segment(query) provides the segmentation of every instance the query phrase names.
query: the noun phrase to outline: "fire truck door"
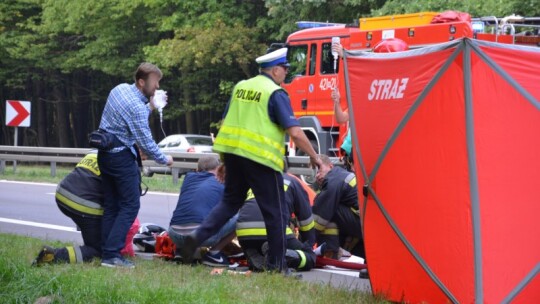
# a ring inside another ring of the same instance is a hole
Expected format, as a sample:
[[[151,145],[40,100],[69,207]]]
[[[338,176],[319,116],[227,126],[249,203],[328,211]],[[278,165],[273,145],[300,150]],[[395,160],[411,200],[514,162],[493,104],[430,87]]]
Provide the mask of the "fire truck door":
[[[327,41],[320,41],[320,48],[321,50],[317,56],[318,58],[319,64],[317,68],[317,76],[313,84],[314,86],[312,102],[308,112],[318,117],[323,127],[330,127],[336,124],[333,119],[334,115],[333,110],[333,103],[331,99],[331,93],[335,88],[339,86],[339,69],[340,62],[339,58],[334,59],[331,50],[331,43],[329,38]],[[341,96],[345,96],[344,91]]]
[[[314,78],[315,70],[315,64],[317,49],[316,44],[306,44],[304,41],[303,44],[289,44],[287,56],[291,66],[285,81],[282,85],[287,91],[290,97],[292,108],[296,117],[305,116],[308,111],[310,103],[314,95],[314,90],[313,86],[310,86],[310,79]]]

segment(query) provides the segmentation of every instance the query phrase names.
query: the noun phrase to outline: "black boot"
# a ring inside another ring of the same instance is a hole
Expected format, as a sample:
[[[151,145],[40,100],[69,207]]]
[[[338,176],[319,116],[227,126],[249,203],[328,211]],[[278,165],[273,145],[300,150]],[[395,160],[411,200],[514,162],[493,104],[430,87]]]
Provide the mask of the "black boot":
[[[55,263],[55,255],[56,249],[53,248],[45,245],[38,254],[38,255],[35,259],[32,264],[32,266],[41,266],[45,264],[50,264]]]

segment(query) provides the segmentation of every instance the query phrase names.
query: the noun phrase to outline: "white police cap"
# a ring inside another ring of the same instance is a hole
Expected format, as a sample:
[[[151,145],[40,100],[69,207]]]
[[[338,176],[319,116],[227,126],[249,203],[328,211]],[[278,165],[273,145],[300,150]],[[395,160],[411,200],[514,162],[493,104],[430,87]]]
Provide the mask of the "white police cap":
[[[272,52],[256,58],[256,62],[260,65],[261,68],[273,67],[271,66],[281,65],[289,67],[290,65],[287,61],[287,48],[281,48]]]

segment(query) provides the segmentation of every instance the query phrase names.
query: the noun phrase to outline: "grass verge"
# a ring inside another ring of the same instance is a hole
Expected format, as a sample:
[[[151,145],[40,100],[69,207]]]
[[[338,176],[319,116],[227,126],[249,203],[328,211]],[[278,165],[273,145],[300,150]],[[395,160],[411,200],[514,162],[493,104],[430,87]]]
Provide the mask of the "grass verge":
[[[42,165],[17,164],[16,170],[14,171],[12,166],[6,166],[3,174],[0,174],[0,179],[19,181],[58,183],[68,174],[73,170],[74,166],[64,165],[57,165],[56,176],[52,178],[51,173],[50,166]],[[174,193],[178,193],[183,180],[183,175],[179,180],[179,184],[174,184],[171,175],[154,174],[152,177],[143,177],[143,182],[149,187],[149,191],[153,191]]]
[[[33,238],[0,233],[0,243],[10,245],[0,247],[0,297],[3,303],[273,303],[388,303],[383,300],[361,292],[335,288],[331,286],[305,282],[275,274],[257,273],[250,276],[238,275],[209,275],[211,268],[204,266],[186,266],[161,260],[144,260],[135,258],[136,268],[131,270],[100,267],[99,262],[71,265],[47,265],[40,267],[32,267],[31,262],[41,247],[43,241]],[[66,244],[50,241],[49,245],[58,247]]]

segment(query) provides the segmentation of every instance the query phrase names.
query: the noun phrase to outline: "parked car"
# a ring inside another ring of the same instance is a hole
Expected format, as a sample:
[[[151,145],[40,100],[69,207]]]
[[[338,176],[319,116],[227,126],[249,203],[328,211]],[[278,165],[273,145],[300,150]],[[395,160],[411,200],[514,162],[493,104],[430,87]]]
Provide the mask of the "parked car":
[[[168,136],[158,143],[158,147],[166,154],[170,152],[182,152],[205,153],[211,153],[213,142],[211,136],[192,134],[175,134]],[[171,168],[164,166],[143,166],[143,175],[149,177],[156,173],[167,174],[171,174]],[[180,169],[180,174],[190,171],[187,169]]]

